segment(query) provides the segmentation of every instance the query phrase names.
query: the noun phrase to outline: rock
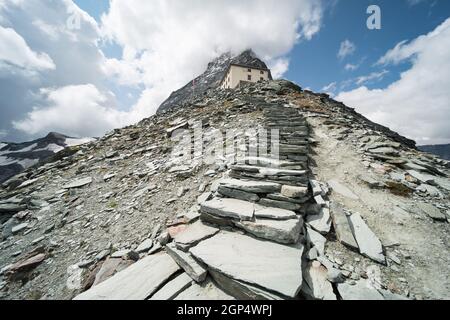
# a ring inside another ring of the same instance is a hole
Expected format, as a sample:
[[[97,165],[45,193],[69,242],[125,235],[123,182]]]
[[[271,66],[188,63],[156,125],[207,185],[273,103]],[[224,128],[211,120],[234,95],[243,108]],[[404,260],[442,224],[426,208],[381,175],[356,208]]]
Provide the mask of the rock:
[[[234,298],[224,292],[214,284],[210,279],[199,285],[194,283],[185,290],[173,299],[176,300],[189,300],[187,301],[198,300],[208,301],[215,300],[234,300]]]
[[[28,271],[36,267],[46,259],[46,255],[44,253],[40,253],[31,257],[22,259],[11,266],[8,270],[8,272],[16,273],[19,272],[23,272]]]
[[[366,224],[358,213],[355,213],[348,217],[350,226],[352,230],[355,239],[358,245],[360,253],[365,256],[373,260],[382,264],[386,264],[386,260],[383,251],[382,245],[379,239],[373,232]]]
[[[378,155],[399,156],[399,154],[398,150],[391,147],[380,147],[378,148],[371,149],[368,151],[372,154]]]
[[[324,255],[325,254],[325,250],[326,238],[324,237],[319,233],[314,230],[310,227],[306,225],[307,231],[306,238],[309,243],[313,245],[312,246],[316,248],[320,256]]]
[[[66,281],[66,286],[68,290],[75,291],[81,290],[83,287],[84,279],[86,275],[86,270],[85,270],[77,265],[72,265],[67,268],[67,273],[68,277]]]
[[[192,257],[190,253],[187,253],[177,249],[175,243],[171,243],[166,246],[166,251],[191,278],[198,283],[203,282],[206,278],[207,274],[207,270],[202,266]]]
[[[355,283],[355,285],[351,285],[347,283],[338,284],[337,287],[339,293],[343,300],[384,300],[383,296],[375,289],[370,287],[366,280],[362,280]]]
[[[181,224],[175,225],[168,228],[167,231],[168,232],[171,239],[175,238],[176,236],[177,235],[186,230],[187,226],[187,225],[183,223]]]
[[[152,248],[148,251],[148,255],[150,255],[154,254],[158,252],[163,248],[161,244],[158,242],[155,244],[154,244]]]
[[[101,283],[74,298],[74,300],[143,300],[148,298],[155,292],[175,273],[180,269],[173,259],[165,253],[146,257]]]
[[[22,205],[23,204],[9,203],[0,203],[0,214],[13,214],[22,211],[26,209],[26,206]]]
[[[290,247],[266,241],[262,241],[246,236],[222,231],[213,237],[202,242],[195,247],[190,249],[190,252],[198,259],[207,265],[211,269],[225,275],[230,278],[273,291],[288,297],[294,298],[299,293],[302,283],[302,275],[300,263],[303,252],[303,247],[299,245],[295,247]]]
[[[64,189],[71,189],[80,188],[90,184],[94,181],[93,180],[91,177],[87,177],[87,178],[80,179],[70,182],[62,187]]]
[[[228,277],[216,271],[210,270],[210,273],[215,282],[226,292],[232,296],[239,300],[253,300],[251,301],[260,300],[283,300],[287,298],[270,292],[269,292],[262,289],[234,279]]]
[[[420,173],[414,170],[407,170],[407,173],[414,178],[420,181],[421,183],[426,184],[430,184],[434,185],[435,183],[435,177],[430,175]]]
[[[231,198],[247,201],[251,202],[255,202],[259,201],[260,197],[256,194],[243,191],[235,189],[228,188],[223,186],[219,186],[218,191],[221,195]]]
[[[435,187],[430,185],[425,184],[421,184],[421,185],[415,189],[421,192],[429,194],[432,197],[437,197],[441,198],[442,197],[442,193]]]
[[[304,283],[302,289],[303,293],[313,299],[322,300],[337,300],[336,296],[333,291],[333,287],[326,277],[328,273],[326,268],[319,263],[321,262],[315,261],[313,262],[307,263],[303,271]]]
[[[17,225],[11,229],[12,234],[14,234],[14,235],[19,233],[24,230],[28,227],[28,223],[24,223]]]
[[[359,249],[358,245],[354,237],[349,223],[348,218],[341,206],[335,202],[331,202],[331,208],[330,212],[332,219],[334,228],[338,241],[347,246],[353,249]]]
[[[235,179],[222,179],[219,185],[227,188],[239,190],[252,193],[276,193],[281,191],[281,185],[277,183],[258,181],[247,181]]]
[[[232,199],[222,199],[216,198],[209,201],[202,203],[200,211],[214,216],[244,220],[252,220],[254,215],[255,205],[252,203],[240,200]]]
[[[439,209],[432,205],[427,203],[418,203],[417,205],[420,210],[422,211],[427,215],[434,220],[439,221],[443,221],[443,222],[447,221],[447,219],[446,215],[439,210]]]
[[[156,238],[158,234],[161,229],[161,224],[156,224],[153,228],[151,233],[150,235],[150,239],[152,240],[156,239]]]
[[[330,210],[327,208],[321,208],[319,214],[315,215],[308,215],[306,219],[306,222],[315,230],[325,235],[329,233],[331,228],[331,222]]]
[[[197,203],[200,204],[211,199],[212,197],[212,193],[210,192],[204,192],[204,193],[200,195],[197,199]]]
[[[264,198],[258,202],[258,203],[263,206],[269,207],[273,207],[282,209],[290,211],[294,211],[299,210],[301,209],[301,205],[295,203],[270,199]]]
[[[172,300],[178,295],[190,286],[192,285],[192,278],[185,273],[181,274],[174,279],[170,281],[166,284],[152,296],[149,300],[156,300],[163,301]]]
[[[255,236],[259,238],[265,239],[284,244],[294,244],[298,242],[303,222],[301,218],[294,218],[296,219],[284,220],[258,219],[254,221],[249,221],[235,222],[236,227],[240,228]]]
[[[322,189],[319,182],[315,180],[310,180],[310,184],[313,192],[313,196],[321,195],[322,193]]]
[[[281,194],[284,196],[291,198],[300,198],[305,197],[308,193],[308,188],[304,187],[299,187],[283,185],[281,190]]]
[[[107,181],[115,177],[117,175],[115,174],[114,174],[110,173],[112,174],[107,174],[103,176],[103,180],[106,181]]]
[[[161,246],[165,246],[171,239],[171,237],[168,231],[166,231],[162,233],[158,238],[158,242],[159,242]]]
[[[259,205],[255,205],[255,210],[254,214],[256,218],[263,218],[277,220],[283,220],[296,219],[297,217],[296,213],[292,211],[279,208],[267,207],[266,207]]]
[[[139,253],[144,253],[149,251],[153,246],[153,240],[149,239],[146,239],[136,248],[136,252]]]
[[[137,252],[130,250],[121,250],[114,252],[111,256],[111,258],[121,258],[127,260],[131,260],[135,261],[139,260],[139,255]]]
[[[315,202],[322,207],[325,207],[326,206],[326,202],[325,201],[322,197],[321,195],[318,195],[314,197]]]
[[[354,194],[351,190],[339,182],[335,180],[330,180],[328,183],[328,185],[332,188],[334,192],[338,193],[343,196],[354,200],[358,200],[359,198],[358,196]]]
[[[369,186],[370,189],[383,188],[385,187],[385,184],[376,180],[371,177],[367,175],[363,175],[359,176],[359,178],[361,181]]]
[[[177,248],[182,249],[180,250],[187,251],[191,247],[195,246],[201,241],[205,239],[209,238],[213,236],[219,232],[219,229],[211,227],[206,225],[200,221],[198,221],[193,224],[189,226],[182,232],[175,236],[174,240],[176,244]]]

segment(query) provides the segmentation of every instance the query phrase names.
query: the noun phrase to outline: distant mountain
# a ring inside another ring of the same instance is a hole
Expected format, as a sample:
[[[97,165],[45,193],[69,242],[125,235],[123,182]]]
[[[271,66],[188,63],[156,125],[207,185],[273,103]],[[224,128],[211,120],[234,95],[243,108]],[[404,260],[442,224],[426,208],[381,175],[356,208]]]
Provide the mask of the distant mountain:
[[[441,145],[431,145],[419,146],[418,148],[422,151],[436,155],[443,159],[448,160],[450,160],[450,144],[445,144]]]
[[[190,82],[180,89],[172,93],[166,101],[164,101],[158,109],[158,113],[172,108],[183,103],[187,103],[191,98],[203,95],[208,89],[217,88],[219,85],[229,65],[232,63],[267,69],[267,65],[261,60],[260,60],[252,50],[246,50],[236,57],[229,53],[224,54],[209,63],[206,71],[201,75]],[[195,84],[195,93],[193,90],[193,81]]]
[[[0,183],[1,183],[30,167],[35,165],[45,160],[69,146],[75,146],[92,141],[94,139],[88,138],[79,139],[69,137],[59,133],[51,132],[45,137],[28,142],[18,143],[10,143],[0,142]]]

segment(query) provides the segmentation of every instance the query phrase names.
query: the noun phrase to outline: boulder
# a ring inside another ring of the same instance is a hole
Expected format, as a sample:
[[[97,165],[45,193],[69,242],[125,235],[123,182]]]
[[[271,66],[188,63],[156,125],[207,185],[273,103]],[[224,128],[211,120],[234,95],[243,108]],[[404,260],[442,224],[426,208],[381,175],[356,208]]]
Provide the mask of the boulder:
[[[190,250],[193,255],[204,263],[211,269],[233,279],[266,289],[291,298],[296,297],[300,290],[302,282],[301,260],[303,253],[303,247],[299,245],[292,247],[282,245],[267,241],[263,241],[239,234],[222,231],[213,237],[202,242],[198,245]]]

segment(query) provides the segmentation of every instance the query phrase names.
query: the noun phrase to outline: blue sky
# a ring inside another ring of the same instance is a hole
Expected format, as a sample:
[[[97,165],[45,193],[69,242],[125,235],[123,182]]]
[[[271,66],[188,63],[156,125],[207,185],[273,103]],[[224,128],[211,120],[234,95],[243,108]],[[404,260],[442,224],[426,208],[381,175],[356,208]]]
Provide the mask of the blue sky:
[[[317,92],[325,92],[371,119],[423,144],[434,143],[450,143],[450,92],[447,88],[450,78],[450,0],[283,0],[214,1],[140,0],[67,0],[59,2],[48,0],[30,0],[22,2],[4,0],[6,4],[0,8],[0,42],[5,44],[0,51],[0,95],[4,98],[0,105],[0,141],[21,141],[43,136],[49,131],[57,131],[74,136],[99,136],[114,128],[134,123],[153,114],[159,105],[171,93],[205,70],[208,62],[218,55],[227,51],[238,53],[250,47],[269,64],[273,73]],[[368,6],[376,4],[381,8],[381,30],[369,30],[366,26]],[[68,21],[79,21],[75,28]]]

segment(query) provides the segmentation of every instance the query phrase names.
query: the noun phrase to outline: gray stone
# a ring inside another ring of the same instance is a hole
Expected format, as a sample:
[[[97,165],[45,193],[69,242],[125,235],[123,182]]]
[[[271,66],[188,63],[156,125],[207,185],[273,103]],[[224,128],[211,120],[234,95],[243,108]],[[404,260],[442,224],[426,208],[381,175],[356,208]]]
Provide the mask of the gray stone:
[[[94,181],[93,180],[91,177],[86,177],[88,178],[84,178],[76,180],[75,180],[63,186],[63,189],[71,189],[80,188],[90,184]]]
[[[267,289],[278,293],[288,297],[295,297],[299,293],[302,283],[302,275],[300,262],[303,254],[303,247],[299,245],[295,247],[291,247],[278,244],[271,242],[258,240],[251,237],[223,231],[213,237],[202,242],[198,245],[190,250],[193,255],[214,270],[236,280]]]
[[[427,184],[435,184],[435,177],[427,174],[423,174],[418,172],[414,170],[408,170],[407,173],[411,176],[418,180],[422,183]]]
[[[300,210],[301,209],[301,205],[295,203],[283,201],[276,200],[264,198],[257,203],[263,206],[279,208],[292,211]]]
[[[141,253],[148,252],[153,246],[153,240],[149,239],[146,239],[137,247],[136,251],[137,253]]]
[[[284,196],[291,198],[300,198],[305,197],[308,193],[308,188],[306,187],[299,187],[293,186],[283,185],[281,190],[281,194]]]
[[[172,300],[183,291],[192,285],[192,278],[185,273],[181,274],[174,279],[170,281],[154,294],[149,300],[158,300],[163,301]]]
[[[441,212],[441,210],[430,204],[426,203],[418,203],[417,205],[420,210],[421,210],[427,215],[434,220],[439,221],[446,221],[447,219],[446,215],[445,214]]]
[[[319,214],[315,215],[308,215],[306,219],[306,221],[312,228],[320,233],[325,235],[329,233],[331,228],[331,223],[332,223],[330,214],[330,210],[327,208],[321,208]]]
[[[319,233],[314,230],[310,227],[306,226],[307,231],[306,238],[309,243],[314,247],[316,248],[318,252],[321,256],[325,254],[325,250],[326,238],[324,237]]]
[[[240,200],[234,199],[225,199],[215,198],[201,204],[201,212],[207,213],[211,215],[228,218],[232,218],[242,220],[252,220],[254,215],[255,205],[252,203]]]
[[[200,221],[198,221],[188,227],[187,229],[176,235],[174,240],[178,248],[186,252],[190,247],[194,246],[203,240],[211,237],[218,233],[219,229],[211,227],[206,225]]]
[[[296,213],[292,211],[284,209],[279,208],[267,207],[259,205],[255,205],[255,211],[254,213],[256,218],[263,218],[277,220],[283,220],[296,219],[297,217]]]
[[[382,245],[379,239],[367,225],[358,213],[353,213],[349,218],[349,223],[353,233],[355,239],[358,245],[360,253],[365,256],[373,260],[382,264],[386,264],[386,260],[383,251]]]
[[[287,298],[264,290],[255,286],[250,285],[241,281],[236,280],[226,276],[216,271],[210,270],[210,273],[215,282],[226,292],[232,296],[239,300],[283,300]]]
[[[314,197],[315,202],[322,207],[325,207],[326,206],[326,202],[322,197],[321,195],[318,195]]]
[[[85,292],[77,296],[74,300],[143,300],[149,297],[176,272],[180,269],[176,262],[168,255],[165,253],[146,257],[101,283]]]
[[[369,186],[369,188],[373,189],[377,188],[381,188],[385,187],[385,184],[376,180],[371,177],[367,175],[360,175],[359,178],[360,180]]]
[[[330,212],[332,219],[334,228],[338,241],[347,246],[354,249],[359,249],[358,245],[354,237],[349,223],[348,218],[341,206],[335,202],[331,202],[331,208]]]
[[[355,283],[355,285],[351,285],[347,283],[338,284],[337,287],[339,293],[343,300],[384,300],[383,296],[375,289],[369,286],[367,281],[362,280]]]
[[[334,180],[330,180],[328,183],[328,184],[332,189],[335,192],[343,196],[351,199],[358,200],[359,198],[358,196],[353,193],[350,189],[342,184],[338,181]]]
[[[189,300],[187,301],[196,300],[235,300],[233,297],[227,294],[215,285],[212,281],[209,279],[200,285],[195,283],[190,286],[173,299],[176,300],[182,300],[180,301]]]
[[[233,189],[222,186],[219,186],[218,191],[221,195],[231,198],[242,200],[246,201],[255,202],[259,201],[260,197],[256,194],[243,191],[237,189]]]
[[[336,296],[333,291],[333,287],[327,278],[328,271],[320,262],[316,261],[305,264],[307,265],[303,268],[304,286],[302,287],[302,291],[311,298],[319,300],[337,300]]]
[[[187,253],[177,249],[175,243],[171,243],[166,246],[166,251],[194,281],[199,282],[203,282],[206,278],[207,274],[207,270],[202,266],[192,257],[190,253]]]
[[[313,196],[321,195],[322,193],[322,189],[319,182],[315,180],[310,180],[310,184],[313,192]]]
[[[28,223],[23,223],[18,225],[17,225],[12,228],[11,231],[13,235],[14,233],[14,235],[19,233],[24,230],[28,227]]]
[[[197,203],[200,204],[211,199],[212,197],[212,193],[210,192],[205,192],[197,198]]]
[[[277,183],[258,181],[247,181],[235,179],[225,179],[220,181],[220,185],[227,188],[236,189],[247,192],[254,193],[278,193],[281,189],[281,185]]]
[[[236,227],[240,228],[257,237],[284,244],[293,244],[297,243],[300,237],[301,229],[303,225],[303,222],[301,218],[294,218],[296,219],[284,220],[258,219],[254,221],[249,221],[235,222]]]

